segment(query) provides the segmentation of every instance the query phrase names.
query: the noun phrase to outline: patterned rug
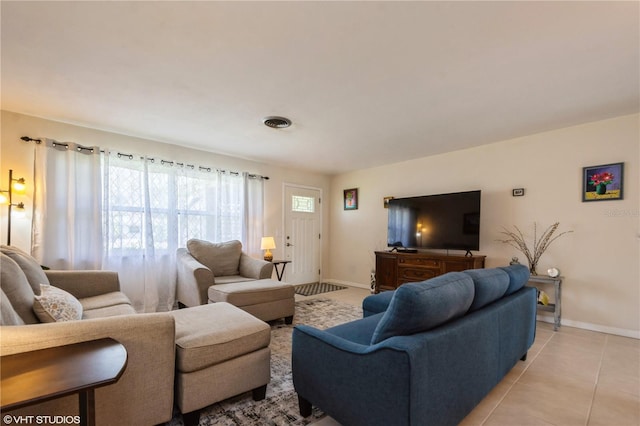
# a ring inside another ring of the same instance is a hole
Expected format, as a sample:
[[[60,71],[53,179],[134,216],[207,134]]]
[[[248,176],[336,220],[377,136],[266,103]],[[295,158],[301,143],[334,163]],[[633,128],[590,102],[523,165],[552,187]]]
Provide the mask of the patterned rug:
[[[344,286],[327,283],[312,283],[308,284],[297,285],[295,288],[295,293],[300,295],[307,296],[315,295],[328,292],[345,289],[348,287]]]
[[[205,408],[201,411],[200,426],[264,426],[307,425],[323,417],[324,413],[314,406],[311,417],[304,418],[299,415],[297,397],[293,387],[291,369],[291,339],[293,327],[297,324],[304,324],[323,329],[354,320],[362,317],[362,311],[360,307],[324,298],[296,302],[296,308],[293,325],[286,325],[282,319],[271,323],[271,381],[267,387],[266,399],[254,402],[250,391]],[[181,414],[175,409],[174,419],[165,425],[170,426],[183,425]]]

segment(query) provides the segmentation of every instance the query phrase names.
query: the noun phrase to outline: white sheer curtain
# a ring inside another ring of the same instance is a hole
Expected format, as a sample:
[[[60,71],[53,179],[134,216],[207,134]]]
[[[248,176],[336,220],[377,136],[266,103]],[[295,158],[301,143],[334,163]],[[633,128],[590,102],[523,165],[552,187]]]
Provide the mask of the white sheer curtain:
[[[247,173],[243,173],[244,195],[244,218],[243,235],[242,239],[245,252],[251,256],[261,258],[263,254],[260,247],[260,243],[261,239],[264,235],[264,181],[262,177],[251,175]]]
[[[155,213],[151,209],[151,205],[156,205],[149,196],[153,182],[149,175],[149,162],[133,156],[123,156],[113,154],[104,156],[104,196],[103,209],[105,242],[103,264],[105,269],[118,271],[122,291],[128,294],[137,312],[151,312],[157,310],[169,310],[172,302],[172,286],[174,279],[170,263],[171,254],[167,247],[155,241],[154,226]],[[160,301],[164,297],[166,306],[160,307]]]
[[[100,151],[99,147],[84,147],[74,143],[60,143],[45,138],[42,143],[35,146],[34,181],[34,208],[32,232],[32,253],[41,263],[54,269],[101,269],[103,240],[102,235],[101,182]]]
[[[137,311],[142,312],[164,311],[172,309],[175,302],[175,252],[178,247],[184,247],[188,239],[195,238],[216,242],[236,239],[241,240],[245,249],[251,247],[259,253],[259,241],[262,231],[263,189],[261,179],[251,179],[246,175],[175,164],[170,162],[112,154],[105,157],[104,220],[105,249],[104,254],[104,268],[118,270],[123,291],[130,297]]]

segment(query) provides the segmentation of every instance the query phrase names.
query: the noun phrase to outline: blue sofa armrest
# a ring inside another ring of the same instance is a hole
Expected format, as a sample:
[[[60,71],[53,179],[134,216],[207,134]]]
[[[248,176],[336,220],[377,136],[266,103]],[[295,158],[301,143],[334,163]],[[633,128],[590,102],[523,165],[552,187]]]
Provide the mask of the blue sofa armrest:
[[[342,424],[370,426],[391,424],[390,421],[408,425],[410,379],[410,362],[408,354],[401,350],[388,347],[383,343],[371,346],[355,343],[322,330],[307,326],[299,325],[293,330],[292,345],[292,369],[294,386],[299,397],[319,407]]]
[[[373,315],[386,311],[390,303],[395,291],[387,291],[365,297],[362,303],[363,317],[367,317]]]
[[[371,346],[359,344],[319,329],[310,326],[302,325],[298,325],[294,327],[293,338],[293,344],[295,344],[296,334],[303,333],[309,336],[317,339],[325,344],[329,345],[341,350],[355,354],[362,354],[370,352]]]

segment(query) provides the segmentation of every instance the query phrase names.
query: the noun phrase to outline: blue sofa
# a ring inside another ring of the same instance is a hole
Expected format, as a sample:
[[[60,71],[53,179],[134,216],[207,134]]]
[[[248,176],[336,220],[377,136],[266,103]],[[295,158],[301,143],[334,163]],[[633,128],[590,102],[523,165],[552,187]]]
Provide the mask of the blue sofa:
[[[293,384],[298,395],[301,416],[309,416],[313,404],[345,426],[402,425],[457,425],[520,360],[524,359],[535,338],[536,322],[536,289],[525,285],[529,277],[529,269],[522,265],[514,265],[510,267],[452,272],[423,282],[404,284],[395,291],[369,296],[363,301],[364,318],[324,330],[302,325],[296,326],[293,332],[292,351]]]

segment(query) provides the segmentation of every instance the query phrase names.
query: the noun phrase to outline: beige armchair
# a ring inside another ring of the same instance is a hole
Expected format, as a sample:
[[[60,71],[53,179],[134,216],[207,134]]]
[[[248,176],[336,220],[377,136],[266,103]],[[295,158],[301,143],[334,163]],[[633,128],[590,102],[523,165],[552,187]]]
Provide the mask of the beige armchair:
[[[265,279],[270,279],[273,271],[273,263],[253,258],[243,252],[241,242],[236,240],[219,243],[213,243],[196,239],[192,239],[187,242],[187,247],[178,249],[176,254],[177,270],[177,300],[181,306],[191,307],[208,303],[208,290],[210,286],[214,285]]]

